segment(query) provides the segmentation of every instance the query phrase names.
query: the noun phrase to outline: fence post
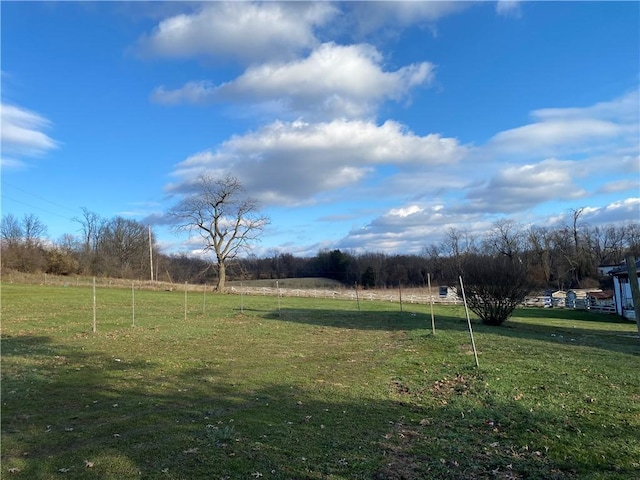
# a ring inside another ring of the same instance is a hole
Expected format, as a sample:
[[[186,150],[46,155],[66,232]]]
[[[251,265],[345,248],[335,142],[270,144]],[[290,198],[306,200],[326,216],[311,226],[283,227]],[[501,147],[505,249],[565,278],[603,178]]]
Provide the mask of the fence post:
[[[432,290],[431,286],[430,273],[428,273],[428,283],[430,302],[431,320],[432,330],[432,334],[435,335],[435,323],[434,316],[433,299]]]
[[[96,280],[94,275],[93,280],[93,326],[92,330],[95,334],[97,329],[96,320]]]
[[[473,333],[472,327],[471,323],[468,309],[466,299],[462,278],[460,275],[459,278],[463,299],[468,325],[472,346],[473,351],[475,360],[476,367],[479,368],[479,364],[477,354]]]

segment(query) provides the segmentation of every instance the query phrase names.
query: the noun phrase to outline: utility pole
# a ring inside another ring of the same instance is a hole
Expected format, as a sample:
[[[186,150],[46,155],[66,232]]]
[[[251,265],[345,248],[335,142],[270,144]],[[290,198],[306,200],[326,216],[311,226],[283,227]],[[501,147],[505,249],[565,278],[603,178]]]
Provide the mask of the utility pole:
[[[149,239],[150,259],[150,274],[151,280],[153,283],[154,278],[153,271],[153,257],[152,240],[151,229],[150,224],[148,228]]]

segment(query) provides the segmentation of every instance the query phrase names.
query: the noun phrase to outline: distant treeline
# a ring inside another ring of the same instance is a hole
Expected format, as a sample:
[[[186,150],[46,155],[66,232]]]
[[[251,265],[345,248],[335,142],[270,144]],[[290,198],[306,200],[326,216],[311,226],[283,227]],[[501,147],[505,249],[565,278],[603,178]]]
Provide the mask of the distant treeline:
[[[319,251],[314,257],[298,257],[286,252],[274,250],[264,257],[251,256],[236,259],[228,265],[228,281],[241,280],[322,277],[338,280],[346,286],[358,285],[365,288],[389,288],[399,286],[420,287],[426,285],[428,273],[433,282],[440,284],[454,282],[468,256],[505,256],[526,266],[532,281],[540,288],[568,289],[606,286],[607,278],[599,275],[598,266],[620,264],[628,253],[640,258],[640,223],[613,224],[604,226],[590,226],[581,222],[582,210],[576,210],[568,224],[557,227],[524,226],[510,220],[498,220],[484,236],[476,237],[463,230],[452,228],[445,230],[441,243],[425,245],[421,254],[358,253],[337,249]],[[214,284],[216,277],[215,263],[201,258],[184,255],[167,255],[160,252],[149,227],[134,220],[117,217],[105,219],[85,209],[78,219],[81,235],[64,235],[57,243],[46,240],[46,227],[34,214],[17,218],[10,214],[3,216],[0,228],[2,268],[31,273],[41,272],[60,275],[91,275],[146,280],[151,279],[151,270],[155,280]]]

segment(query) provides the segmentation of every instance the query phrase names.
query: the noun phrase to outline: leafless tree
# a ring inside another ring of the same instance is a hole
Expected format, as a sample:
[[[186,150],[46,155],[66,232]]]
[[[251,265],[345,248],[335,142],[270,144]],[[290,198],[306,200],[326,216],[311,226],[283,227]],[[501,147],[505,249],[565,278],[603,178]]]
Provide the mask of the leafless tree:
[[[526,234],[526,240],[527,248],[531,253],[533,259],[531,263],[540,273],[544,284],[548,284],[552,277],[552,265],[553,261],[552,252],[552,245],[551,232],[549,228],[538,226],[531,226]]]
[[[22,241],[23,237],[23,229],[18,219],[12,214],[7,214],[2,217],[0,225],[0,233],[4,244],[11,246],[19,245]]]
[[[29,248],[39,247],[47,233],[47,227],[35,214],[24,214],[22,221],[22,228],[26,245]]]
[[[227,262],[260,238],[260,234],[269,221],[268,217],[259,213],[259,204],[255,199],[242,197],[243,187],[236,177],[229,175],[221,179],[215,179],[208,175],[201,175],[196,180],[194,193],[186,197],[171,209],[169,213],[176,221],[176,230],[196,232],[201,236],[206,251],[211,251],[215,255],[218,269],[217,289],[221,291],[225,287]]]
[[[623,227],[625,232],[624,236],[626,245],[627,246],[628,254],[632,254],[638,258],[640,257],[640,222],[631,222]]]
[[[0,226],[0,234],[2,238],[2,265],[6,267],[13,268],[26,272],[35,272],[44,269],[45,260],[43,254],[44,237],[46,236],[47,228],[35,214],[26,214],[20,219],[16,218],[13,214],[6,214],[2,219]]]
[[[100,261],[98,251],[98,247],[106,225],[107,221],[103,219],[96,213],[89,210],[84,206],[82,209],[82,216],[71,219],[80,225],[82,240],[82,267],[88,272],[94,274],[98,273]]]
[[[513,260],[521,251],[523,246],[523,229],[518,223],[513,220],[507,219],[502,219],[493,223],[491,230],[487,234],[484,244],[488,253],[493,254],[499,254],[504,255]]]
[[[143,271],[148,274],[149,262],[149,251],[147,227],[137,221],[120,217],[115,217],[106,223],[101,236],[99,251],[103,257],[106,273],[124,278],[134,277]]]

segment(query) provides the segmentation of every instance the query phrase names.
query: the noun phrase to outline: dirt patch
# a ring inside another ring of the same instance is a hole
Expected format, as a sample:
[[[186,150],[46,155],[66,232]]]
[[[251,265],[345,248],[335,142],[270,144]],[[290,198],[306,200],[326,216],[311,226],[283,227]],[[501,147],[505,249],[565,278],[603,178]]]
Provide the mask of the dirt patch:
[[[471,389],[472,379],[459,374],[454,377],[450,378],[445,377],[443,380],[438,380],[431,385],[429,390],[432,395],[439,398],[446,397],[450,397],[454,395],[467,395]]]

